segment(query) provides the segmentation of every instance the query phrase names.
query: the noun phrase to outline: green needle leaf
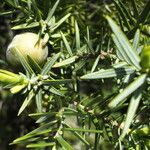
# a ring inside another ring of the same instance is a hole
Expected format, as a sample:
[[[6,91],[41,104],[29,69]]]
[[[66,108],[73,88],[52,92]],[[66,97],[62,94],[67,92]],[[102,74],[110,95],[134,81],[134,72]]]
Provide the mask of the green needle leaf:
[[[33,143],[27,145],[26,148],[41,148],[53,146],[56,144],[53,142],[48,143],[44,142],[37,142],[39,143],[34,144],[36,143],[31,144]]]
[[[24,101],[20,109],[19,108],[18,116],[22,113],[27,106],[31,101],[32,99],[35,95],[35,94],[32,89],[29,94],[25,100]]]
[[[130,29],[131,28],[127,17],[126,16],[126,12],[124,12],[122,8],[118,2],[114,1],[114,2],[119,13],[122,18],[122,19],[124,22],[124,23],[128,29],[129,31]]]
[[[36,72],[40,73],[41,72],[41,68],[36,61],[29,56],[27,56],[27,57],[29,61],[30,66],[33,66],[31,67],[35,69],[35,73]]]
[[[137,52],[139,42],[140,40],[140,30],[138,29],[135,34],[133,41],[133,47]]]
[[[51,69],[54,64],[59,57],[60,55],[60,53],[55,54],[51,59],[49,59],[43,68],[41,72],[41,75],[45,75],[48,74],[48,73]]]
[[[145,74],[140,75],[137,79],[136,79],[129,85],[119,94],[110,102],[108,106],[111,108],[113,108],[123,100],[126,98],[132,93],[140,87],[145,83],[146,77],[148,75]]]
[[[150,13],[150,1],[148,1],[146,5],[145,6],[145,7],[139,17],[138,22],[138,23],[145,22],[146,19]]]
[[[41,135],[47,133],[52,132],[51,127],[53,125],[58,121],[52,121],[50,122],[45,124],[40,126],[40,127],[37,128],[25,135],[14,140],[13,142],[14,144],[23,142],[28,139],[34,137],[38,135]]]
[[[65,129],[70,129],[70,130],[68,130],[68,131],[71,131],[74,135],[77,136],[77,138],[79,138],[83,143],[86,144],[87,146],[90,146],[89,142],[80,134],[77,131],[76,132],[74,128],[72,128],[68,125],[66,123],[64,123],[64,126],[66,126],[67,128],[63,128],[65,132]],[[66,131],[67,131],[67,130]]]
[[[46,21],[49,22],[55,11],[58,5],[60,0],[57,0],[52,9],[51,7],[47,17]]]
[[[34,72],[27,61],[26,60],[19,50],[15,49],[16,51],[16,53],[21,63],[25,70],[30,76],[36,73],[34,73]]]
[[[76,128],[63,128],[64,131],[70,131],[83,132],[96,133],[103,133],[103,131],[101,130],[96,130],[90,129]]]
[[[14,30],[17,30],[28,29],[36,27],[37,27],[41,24],[38,22],[34,22],[30,23],[26,23],[18,25],[15,26],[10,29]]]
[[[43,81],[43,84],[46,85],[57,85],[69,83],[72,83],[74,81],[71,79],[59,79],[55,80],[47,80]]]
[[[75,62],[78,57],[79,56],[75,56],[68,58],[60,62],[56,63],[53,67],[54,68],[56,68],[68,65],[74,62]]]
[[[0,86],[1,84],[4,88],[8,87],[6,88],[14,88],[10,90],[14,91],[13,92],[17,90],[17,89],[19,90],[23,85],[25,88],[26,84],[27,86],[28,80],[21,75],[17,74],[1,69],[0,70]]]
[[[67,50],[70,56],[73,56],[73,54],[70,46],[69,43],[66,38],[62,32],[60,32],[64,43]]]
[[[91,72],[95,72],[94,71],[96,68],[99,62],[100,58],[100,56],[96,56],[98,57],[96,58],[92,67]]]
[[[127,114],[126,119],[124,125],[123,131],[120,137],[121,141],[129,131],[129,128],[134,118],[134,116],[139,105],[140,101],[142,97],[141,91],[139,90],[135,91],[135,92],[132,97],[129,105]]]
[[[78,24],[75,20],[75,30],[76,44],[76,49],[80,49],[80,33],[78,25]]]
[[[55,22],[55,26],[52,28],[52,32],[53,31],[59,27],[71,14],[70,13],[68,14],[62,18],[56,23]]]
[[[62,146],[64,150],[73,150],[72,146],[67,142],[66,143],[66,139],[65,141],[61,136],[57,136],[56,139],[61,145]]]
[[[65,97],[64,96],[64,94],[59,90],[54,87],[51,87],[50,90],[50,92],[59,96]]]
[[[15,94],[19,92],[28,85],[26,84],[20,84],[22,85],[17,85],[13,87],[10,89],[11,93]]]
[[[38,111],[38,112],[42,112],[42,89],[40,89],[36,95],[36,103]]]
[[[103,69],[99,71],[87,74],[81,77],[81,79],[95,79],[110,78],[123,76],[129,74],[131,74],[136,70],[132,67],[130,67],[126,66],[128,67],[114,68],[103,70],[105,69]]]
[[[139,66],[140,59],[138,55],[137,51],[135,51],[129,41],[126,36],[121,30],[118,26],[110,17],[106,16],[106,18],[113,32],[116,37],[116,38],[120,44],[120,45],[122,48],[123,49],[119,51],[122,52],[122,53],[123,58],[128,57],[129,61],[128,59],[128,63],[130,63],[130,65],[134,65],[137,69],[140,69],[140,64]],[[125,55],[123,55],[124,52]]]

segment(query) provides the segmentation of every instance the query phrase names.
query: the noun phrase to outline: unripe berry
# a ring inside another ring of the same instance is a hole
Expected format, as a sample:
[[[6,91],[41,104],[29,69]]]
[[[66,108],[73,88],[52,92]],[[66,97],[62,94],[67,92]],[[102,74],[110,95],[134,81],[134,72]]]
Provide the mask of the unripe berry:
[[[150,69],[150,45],[148,46],[144,46],[144,47],[141,53],[141,60],[140,64],[143,70],[145,70]]]
[[[17,55],[16,50],[17,49],[24,57],[28,62],[27,56],[29,56],[34,60],[40,65],[45,61],[48,55],[48,47],[44,44],[42,39],[39,40],[39,36],[37,34],[29,32],[27,32],[15,36],[12,41],[9,45],[6,53],[6,57],[9,63],[13,65],[13,66],[17,66],[21,64]]]

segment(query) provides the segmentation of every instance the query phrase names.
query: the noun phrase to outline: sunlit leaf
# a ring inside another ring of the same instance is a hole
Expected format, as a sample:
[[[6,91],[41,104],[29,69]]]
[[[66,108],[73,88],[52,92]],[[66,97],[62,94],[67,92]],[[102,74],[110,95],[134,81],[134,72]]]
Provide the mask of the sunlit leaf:
[[[36,95],[35,99],[36,97],[36,103],[38,112],[42,112],[42,89],[40,89]]]
[[[50,90],[50,92],[59,96],[65,97],[64,96],[64,94],[59,90],[54,87],[51,87]]]
[[[18,49],[15,49],[17,55],[19,59],[19,60],[27,73],[30,75],[36,74],[34,72],[27,61]]]
[[[45,75],[49,72],[56,61],[59,57],[60,55],[60,53],[55,54],[52,58],[50,58],[44,66],[41,72],[41,75]]]
[[[47,80],[43,81],[43,84],[46,85],[58,85],[62,84],[71,83],[72,81],[72,79],[61,79],[57,80]]]
[[[123,76],[129,74],[131,74],[136,70],[132,67],[119,67],[121,68],[117,68],[105,69],[107,70],[102,69],[99,71],[87,74],[81,77],[81,79],[96,79],[107,78],[118,77]]]
[[[48,142],[50,143],[44,142],[37,142],[39,143],[35,143],[31,144],[33,143],[27,145],[26,148],[41,148],[53,146],[56,144],[53,142]]]
[[[136,51],[138,48],[138,47],[140,39],[140,32],[141,31],[137,30],[134,37],[133,42],[133,47]]]
[[[137,90],[133,95],[132,97],[129,105],[127,114],[126,119],[124,125],[123,131],[120,137],[120,139],[123,139],[125,135],[129,132],[129,128],[133,120],[137,109],[139,105],[140,101],[142,97],[142,96],[141,92]]]
[[[71,14],[70,13],[68,14],[59,20],[52,29],[52,31],[53,31],[59,27]]]
[[[57,136],[56,139],[61,145],[64,150],[73,150],[72,146],[65,140],[60,136]]]
[[[75,20],[75,30],[76,44],[76,49],[80,49],[80,33],[78,25],[78,24]]]
[[[11,93],[15,94],[19,92],[27,86],[27,84],[20,84],[22,85],[17,85],[13,87],[10,89]]]
[[[35,60],[29,56],[27,56],[30,66],[36,70],[34,71],[40,73],[41,72],[41,68]]]
[[[61,62],[56,63],[53,67],[54,68],[65,66],[70,64],[74,62],[75,62],[78,57],[79,56],[74,56],[72,57],[71,57],[61,61]]]
[[[95,60],[95,61],[92,67],[91,72],[94,72],[99,62],[100,58],[100,56],[98,56]]]
[[[135,66],[136,67],[138,68],[136,69],[140,69],[140,64],[139,66],[140,59],[137,52],[135,51],[129,41],[125,35],[118,26],[111,18],[107,16],[108,17],[106,17],[112,30],[113,30],[114,34],[116,37],[116,38],[120,44],[120,47],[121,45],[122,49],[117,49],[120,50],[121,53],[123,58],[128,57],[129,61],[130,59],[130,64]]]
[[[32,28],[37,27],[40,25],[39,22],[31,22],[33,23],[28,23],[30,24],[26,23],[18,25],[15,26],[10,29],[14,30],[17,30],[28,29]]]
[[[116,104],[118,104],[123,100],[126,98],[132,93],[140,87],[145,83],[146,77],[148,75],[145,74],[143,74],[138,77],[131,83],[120,93],[109,103],[109,107],[113,108],[114,107],[118,105]]]
[[[61,35],[66,48],[70,56],[73,56],[73,54],[70,46],[69,43],[66,38],[64,34],[61,32]]]
[[[49,22],[49,21],[53,15],[58,5],[60,0],[57,0],[53,7],[54,8],[50,8],[46,21]]]

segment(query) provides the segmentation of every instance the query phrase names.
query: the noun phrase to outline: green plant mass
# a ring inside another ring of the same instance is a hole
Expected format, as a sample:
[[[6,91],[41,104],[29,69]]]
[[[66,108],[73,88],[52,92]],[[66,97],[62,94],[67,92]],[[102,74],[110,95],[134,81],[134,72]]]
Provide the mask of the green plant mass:
[[[143,50],[142,48],[141,57],[141,67],[144,69],[150,69],[150,46],[144,46]]]
[[[55,0],[4,0],[0,2],[0,121],[0,150],[23,150],[27,149],[44,150],[146,150],[150,150],[150,62],[150,0],[134,0],[130,1],[126,0]]]

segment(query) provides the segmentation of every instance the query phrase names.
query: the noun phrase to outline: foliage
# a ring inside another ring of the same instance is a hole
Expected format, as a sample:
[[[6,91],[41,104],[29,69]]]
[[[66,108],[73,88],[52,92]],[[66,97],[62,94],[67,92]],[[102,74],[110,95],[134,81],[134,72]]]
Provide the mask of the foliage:
[[[17,144],[27,148],[44,149],[49,148],[53,150],[62,149],[70,150],[77,149],[91,149],[95,150],[126,149],[133,150],[146,149],[150,149],[149,130],[150,130],[149,119],[145,114],[149,111],[150,81],[150,68],[142,68],[141,63],[141,51],[145,45],[149,45],[149,30],[150,12],[149,14],[150,1],[139,0],[127,1],[120,0],[108,1],[94,1],[78,0],[74,1],[48,0],[4,0],[2,3],[2,9],[0,15],[8,18],[11,29],[16,33],[31,31],[37,33],[49,47],[49,56],[45,64],[41,66],[31,57],[25,58],[16,48],[16,54],[22,65],[23,69],[19,68],[20,72],[14,73],[10,70],[4,60],[0,61],[4,70],[0,69],[0,82],[4,89],[10,89],[10,92],[14,94],[18,93],[18,97],[22,94],[24,98],[18,112],[19,117],[24,114],[35,121],[34,129],[16,139],[12,139],[11,145]],[[141,7],[138,9],[139,3]]]

